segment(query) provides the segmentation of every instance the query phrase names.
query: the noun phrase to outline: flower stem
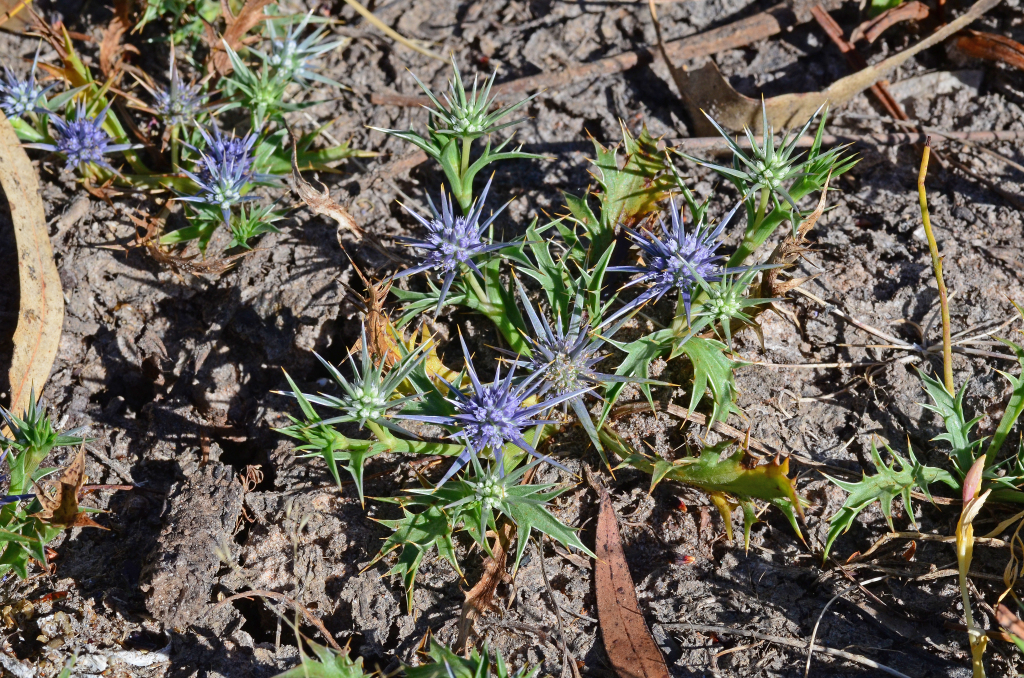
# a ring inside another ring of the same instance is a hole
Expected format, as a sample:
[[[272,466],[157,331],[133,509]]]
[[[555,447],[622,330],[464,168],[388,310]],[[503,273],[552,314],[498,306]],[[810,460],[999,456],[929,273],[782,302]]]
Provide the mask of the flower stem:
[[[955,395],[955,388],[952,369],[951,340],[951,330],[947,291],[944,281],[942,267],[942,257],[939,253],[937,243],[932,230],[927,202],[925,183],[930,154],[930,140],[926,140],[923,152],[918,179],[918,190],[922,220],[929,247],[932,262],[938,286],[942,325],[943,347],[943,374],[945,387],[950,395]]]
[[[171,157],[172,167],[175,172],[179,171],[180,163],[180,142],[179,138],[180,132],[180,125],[176,124],[172,126],[170,135],[171,151]]]
[[[768,187],[762,188],[758,207],[753,225],[750,229],[751,233],[756,232],[765,218],[767,206],[770,198],[771,192]]]
[[[469,168],[470,152],[473,138],[465,137],[462,140],[461,166],[460,175],[460,179],[464,180]],[[472,186],[468,187],[470,193],[472,193]]]

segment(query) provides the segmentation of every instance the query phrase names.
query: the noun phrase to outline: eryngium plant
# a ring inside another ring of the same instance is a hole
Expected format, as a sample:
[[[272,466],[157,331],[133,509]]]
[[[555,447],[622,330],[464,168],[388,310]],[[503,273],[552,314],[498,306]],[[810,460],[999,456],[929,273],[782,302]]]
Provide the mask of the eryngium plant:
[[[80,429],[60,433],[55,430],[42,400],[36,401],[33,392],[26,410],[20,418],[5,408],[0,407],[0,424],[9,430],[9,438],[0,433],[0,463],[7,462],[7,472],[2,474],[8,483],[6,493],[0,499],[0,550],[0,573],[14,572],[22,579],[27,579],[29,561],[34,560],[46,567],[46,545],[60,534],[62,528],[47,524],[32,515],[42,509],[34,492],[35,482],[54,469],[40,471],[39,466],[55,448],[82,445],[86,440],[79,436]]]
[[[490,164],[515,159],[538,159],[543,156],[521,152],[521,146],[510,152],[502,151],[511,140],[511,135],[492,150],[490,137],[493,133],[520,123],[525,119],[502,122],[504,118],[527,103],[535,95],[490,113],[494,102],[490,94],[496,73],[492,73],[479,93],[475,77],[472,92],[468,95],[453,55],[454,78],[448,82],[450,95],[442,93],[443,103],[414,75],[416,81],[435,107],[429,109],[428,133],[426,138],[413,130],[399,130],[372,128],[405,140],[415,145],[441,164],[452,191],[463,212],[469,214],[473,204],[473,182],[477,174]],[[486,138],[485,148],[474,161],[471,156],[474,140]]]
[[[708,201],[698,203],[658,144],[645,131],[635,138],[624,129],[625,157],[596,143],[599,194],[565,198],[569,214],[539,226],[536,218],[519,237],[495,244],[482,221],[484,199],[493,187],[489,181],[479,201],[472,200],[472,174],[497,155],[466,164],[472,141],[498,129],[506,108],[490,115],[487,92],[467,95],[457,72],[450,96],[430,114],[429,139],[412,132],[392,132],[426,150],[441,163],[464,214],[460,221],[443,191],[441,212],[431,204],[432,218],[412,215],[428,235],[411,242],[423,260],[393,276],[408,279],[413,272],[435,271],[441,287],[428,278],[426,291],[388,287],[406,305],[395,327],[377,305],[367,308],[376,329],[371,339],[371,356],[410,355],[414,345],[400,333],[403,326],[428,325],[446,303],[493,322],[507,366],[498,366],[490,383],[481,378],[465,340],[460,338],[465,367],[459,374],[447,367],[433,349],[409,371],[396,366],[404,380],[393,391],[403,406],[367,408],[363,434],[350,393],[344,422],[316,412],[327,403],[300,399],[304,416],[286,431],[306,442],[302,449],[322,456],[341,455],[354,466],[377,453],[431,455],[455,459],[436,477],[418,467],[421,489],[379,500],[400,505],[401,515],[378,520],[392,532],[373,563],[397,553],[388,572],[402,577],[411,609],[417,569],[433,551],[461,574],[455,541],[463,531],[487,553],[495,553],[496,538],[520,557],[534,527],[572,548],[583,548],[572,529],[557,520],[550,500],[559,493],[555,484],[534,482],[535,471],[559,467],[545,445],[564,428],[579,422],[607,462],[606,448],[659,480],[668,478],[707,490],[721,511],[731,536],[732,507],[743,506],[745,540],[757,516],[755,501],[766,501],[782,510],[799,535],[797,519],[802,510],[785,462],[756,464],[734,441],[671,459],[639,456],[616,430],[615,401],[632,381],[655,408],[650,371],[657,361],[684,377],[685,401],[692,412],[706,405],[710,391],[710,424],[738,412],[733,372],[745,364],[716,335],[731,343],[734,334],[753,322],[769,300],[758,298],[756,250],[773,220],[755,221],[749,195],[740,203],[748,209],[747,253],[726,260],[719,250],[738,204],[717,223],[708,219]],[[793,178],[787,192],[795,204],[849,166],[818,144],[809,151],[805,176]],[[611,265],[615,242],[623,234],[639,249],[639,262]],[[586,406],[588,392],[605,401],[600,418],[592,418]],[[641,306],[653,307],[671,295],[672,304],[638,322]],[[680,193],[695,225],[689,231],[672,195]],[[635,274],[632,281],[607,285],[606,272]],[[792,205],[785,201],[777,203],[770,220]],[[657,231],[640,227],[650,220],[661,224]],[[662,327],[653,319],[667,315],[672,319]],[[385,425],[399,419],[408,431]],[[661,405],[676,392],[658,393]],[[639,295],[630,295],[632,286],[644,286]],[[530,302],[539,287],[540,306]]]

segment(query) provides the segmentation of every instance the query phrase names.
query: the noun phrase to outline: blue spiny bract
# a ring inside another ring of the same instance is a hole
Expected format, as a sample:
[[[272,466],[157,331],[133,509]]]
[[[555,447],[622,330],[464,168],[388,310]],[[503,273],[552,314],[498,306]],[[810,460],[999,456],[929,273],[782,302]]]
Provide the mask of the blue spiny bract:
[[[432,200],[427,197],[433,218],[427,219],[404,205],[404,209],[412,215],[428,231],[423,239],[401,238],[408,245],[425,252],[424,263],[397,273],[396,278],[430,270],[443,277],[443,283],[435,313],[439,313],[456,274],[463,265],[482,278],[483,274],[474,262],[473,258],[507,246],[509,243],[492,243],[484,234],[508,203],[497,210],[481,225],[480,220],[491,182],[489,180],[479,199],[465,216],[454,216],[452,201],[442,188],[441,195],[441,213],[437,211]]]
[[[488,450],[493,454],[500,473],[504,473],[502,447],[509,442],[539,459],[564,467],[536,450],[523,436],[526,428],[557,422],[538,418],[541,413],[588,391],[590,387],[560,394],[546,400],[537,399],[537,404],[527,405],[525,401],[538,392],[542,384],[536,373],[525,380],[516,382],[514,365],[502,379],[499,365],[493,382],[484,383],[480,381],[463,338],[460,336],[465,357],[466,370],[473,387],[471,393],[465,393],[455,385],[445,382],[452,396],[447,401],[456,409],[452,415],[415,415],[418,420],[459,428],[448,437],[462,440],[466,447],[438,485],[442,485],[473,458]]]
[[[107,154],[131,149],[133,145],[126,143],[114,144],[109,134],[103,130],[103,124],[110,107],[109,103],[97,115],[89,117],[86,103],[79,102],[76,106],[74,120],[65,120],[55,115],[50,119],[55,129],[54,144],[42,143],[24,144],[28,147],[51,151],[64,155],[66,160],[65,170],[69,171],[78,168],[83,171],[88,165],[93,164],[112,171],[117,172],[105,159]]]
[[[40,87],[35,77],[39,54],[39,50],[37,49],[28,78],[22,80],[5,65],[3,76],[0,80],[0,109],[9,117],[19,117],[31,112],[37,108],[40,99],[50,90],[57,86],[56,82],[44,88]]]
[[[641,274],[621,288],[625,289],[638,284],[648,284],[647,289],[606,320],[610,322],[651,301],[657,301],[673,289],[677,289],[688,319],[693,292],[698,286],[699,279],[709,282],[719,281],[723,274],[730,272],[721,266],[724,256],[717,254],[722,232],[742,204],[735,205],[715,227],[698,222],[690,234],[685,231],[682,209],[677,210],[673,199],[670,206],[670,226],[658,217],[664,240],[652,231],[637,232],[627,228],[626,233],[641,252],[641,262],[635,265],[609,267],[607,270]]]

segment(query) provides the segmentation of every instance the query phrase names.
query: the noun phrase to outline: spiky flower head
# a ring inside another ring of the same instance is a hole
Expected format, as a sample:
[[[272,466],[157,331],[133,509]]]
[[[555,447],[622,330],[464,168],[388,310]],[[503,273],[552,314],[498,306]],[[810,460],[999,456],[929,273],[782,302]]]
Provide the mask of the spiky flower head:
[[[443,103],[434,95],[432,91],[413,74],[414,79],[434,105],[434,108],[427,107],[431,120],[430,128],[433,133],[442,136],[464,139],[475,139],[522,122],[525,118],[504,122],[499,122],[505,117],[531,100],[537,94],[488,114],[494,102],[490,95],[496,72],[486,79],[482,88],[478,92],[478,77],[474,76],[472,92],[467,94],[461,74],[453,55],[454,78],[448,81],[449,94],[442,92]]]
[[[313,70],[311,61],[319,56],[344,44],[344,40],[322,42],[328,25],[323,24],[304,38],[300,37],[314,16],[311,9],[298,24],[290,23],[285,35],[279,37],[273,20],[267,20],[266,25],[271,44],[270,55],[263,55],[256,50],[276,71],[283,80],[295,82],[304,87],[310,86],[310,81],[317,81],[327,84],[338,86],[337,82],[326,77]]]
[[[107,161],[104,156],[110,153],[132,149],[132,144],[111,144],[112,139],[102,127],[110,106],[109,104],[93,117],[88,116],[87,106],[83,101],[76,104],[74,120],[65,120],[55,115],[50,118],[55,129],[54,144],[39,143],[25,144],[26,147],[42,149],[63,154],[66,160],[65,169],[69,171],[77,167],[83,169],[91,163],[118,173]]]
[[[356,423],[362,428],[368,421],[404,433],[408,433],[390,419],[389,412],[400,410],[405,404],[417,398],[419,394],[395,398],[399,386],[426,357],[425,344],[406,355],[388,371],[383,360],[379,366],[375,365],[370,353],[364,324],[361,334],[360,360],[357,364],[352,352],[348,355],[353,377],[347,378],[334,366],[318,354],[314,354],[327,370],[336,384],[342,388],[341,396],[323,394],[313,395],[300,393],[291,378],[286,376],[293,391],[282,393],[295,398],[340,411],[339,415],[315,422],[319,426],[327,426],[338,423]]]
[[[427,232],[423,239],[401,238],[404,243],[425,252],[423,263],[395,274],[396,278],[430,270],[443,277],[443,283],[435,313],[439,313],[456,274],[462,265],[468,266],[475,274],[483,278],[483,274],[472,259],[476,256],[505,247],[510,243],[492,243],[484,234],[500,213],[507,207],[508,202],[496,211],[481,225],[480,220],[491,183],[490,179],[480,197],[465,216],[455,216],[452,201],[442,187],[441,198],[441,213],[438,212],[429,196],[428,201],[432,215],[432,219],[425,218],[403,204],[404,209],[421,223]]]
[[[0,108],[7,117],[19,117],[36,109],[40,98],[44,96],[46,92],[55,87],[59,83],[54,83],[45,88],[41,88],[35,77],[39,54],[39,47],[37,49],[28,79],[22,80],[5,65],[3,76],[0,80]]]
[[[466,447],[438,485],[442,485],[473,458],[488,450],[492,453],[500,474],[504,474],[502,447],[507,443],[512,443],[537,458],[554,464],[564,469],[562,465],[537,451],[524,437],[524,431],[529,427],[557,422],[537,417],[543,412],[586,392],[588,388],[557,395],[547,400],[537,397],[535,404],[526,406],[525,402],[539,391],[542,382],[534,374],[524,380],[515,381],[515,364],[502,379],[499,365],[493,382],[482,384],[474,367],[464,340],[460,335],[465,358],[466,370],[472,384],[472,391],[466,394],[459,387],[445,381],[452,397],[446,398],[456,411],[451,416],[415,415],[416,420],[459,428],[448,437],[462,440]]]
[[[725,273],[719,282],[711,282],[701,279],[697,280],[704,293],[703,297],[699,305],[694,307],[688,335],[684,338],[683,342],[710,325],[722,336],[731,350],[732,324],[736,321],[745,325],[753,325],[753,319],[746,310],[759,305],[769,304],[779,299],[753,297],[748,294],[754,278],[758,271],[773,267],[769,265],[748,267],[738,272]]]
[[[198,194],[190,196],[178,196],[178,200],[212,205],[220,208],[225,223],[230,223],[230,210],[233,205],[260,199],[256,196],[244,194],[250,184],[272,180],[273,176],[254,173],[252,149],[259,136],[259,131],[253,131],[242,137],[224,137],[215,125],[212,134],[200,125],[198,129],[205,142],[204,150],[188,146],[200,156],[195,166],[196,172],[183,171],[198,187]]]
[[[586,316],[583,296],[578,294],[567,318],[556,317],[553,324],[532,305],[523,286],[517,279],[518,294],[533,329],[533,335],[524,332],[523,336],[530,348],[531,356],[527,359],[517,358],[516,364],[525,367],[541,381],[537,395],[578,393],[563,404],[563,408],[570,406],[598,449],[602,448],[597,431],[583,398],[587,390],[606,383],[648,381],[631,377],[602,373],[593,368],[609,355],[602,351],[607,338],[612,337],[622,325],[621,321],[601,336],[591,325]]]
[[[673,289],[677,289],[689,320],[692,294],[700,279],[709,282],[718,281],[722,275],[735,269],[724,269],[720,262],[724,257],[717,254],[721,234],[743,202],[733,207],[715,227],[702,222],[697,223],[693,231],[688,233],[684,227],[683,208],[676,210],[674,199],[670,199],[670,225],[666,226],[659,216],[662,238],[651,231],[636,232],[629,228],[625,229],[631,240],[640,250],[641,262],[636,265],[609,267],[607,271],[617,271],[640,274],[621,289],[640,284],[647,284],[648,288],[605,321],[610,322],[650,301],[656,301]]]
[[[777,146],[775,140],[775,129],[769,124],[766,106],[762,101],[762,122],[763,140],[760,145],[749,128],[743,128],[751,147],[749,155],[711,116],[705,113],[707,118],[728,143],[734,155],[733,168],[711,163],[683,154],[687,159],[714,170],[736,183],[744,193],[744,198],[759,191],[764,191],[774,199],[777,206],[779,195],[796,210],[796,204],[787,187],[788,183],[807,175],[808,160],[801,161],[803,154],[795,154],[800,139],[821,111],[825,108],[825,103],[810,117],[800,130],[791,136],[794,130],[787,131]]]
[[[0,448],[6,452],[13,449],[19,454],[29,449],[46,450],[56,446],[68,446],[82,444],[86,440],[76,435],[85,429],[80,428],[61,433],[56,432],[47,411],[46,404],[42,398],[36,399],[33,391],[26,409],[21,417],[0,405],[0,420],[9,433],[10,439],[0,432]]]
[[[154,109],[168,126],[181,125],[187,125],[195,122],[196,116],[203,110],[207,96],[203,93],[201,85],[195,82],[187,83],[183,81],[177,68],[174,50],[172,49],[170,59],[169,85],[167,89],[150,90],[154,98]]]

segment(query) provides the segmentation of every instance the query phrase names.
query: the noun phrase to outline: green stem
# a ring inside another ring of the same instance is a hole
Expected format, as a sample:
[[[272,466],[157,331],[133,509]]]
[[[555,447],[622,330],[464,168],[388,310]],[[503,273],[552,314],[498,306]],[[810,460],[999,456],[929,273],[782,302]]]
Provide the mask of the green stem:
[[[490,301],[487,293],[481,285],[476,275],[471,271],[462,276],[464,280],[466,280],[480,301],[481,305],[485,307],[485,310],[493,310],[493,306]]]
[[[930,141],[925,142],[918,180],[919,199],[923,225],[929,246],[932,263],[938,285],[942,325],[943,347],[943,374],[945,387],[950,395],[955,395],[955,386],[953,378],[951,344],[951,330],[947,290],[944,282],[942,268],[942,258],[939,253],[936,240],[932,230],[927,202],[925,183],[930,153]]]
[[[470,152],[473,138],[465,137],[462,140],[461,166],[460,175],[460,180],[464,180],[469,168]],[[470,193],[472,193],[472,186],[469,187]]]
[[[769,202],[771,191],[767,188],[763,188],[761,192],[760,199],[753,226],[751,227],[750,232],[756,232],[765,218],[767,206]]]
[[[399,441],[387,428],[370,421],[366,422],[366,426],[370,429],[380,442],[392,448]]]
[[[171,156],[172,168],[174,172],[178,172],[180,165],[180,142],[179,138],[180,134],[180,125],[176,124],[172,127],[170,136],[171,150]]]

